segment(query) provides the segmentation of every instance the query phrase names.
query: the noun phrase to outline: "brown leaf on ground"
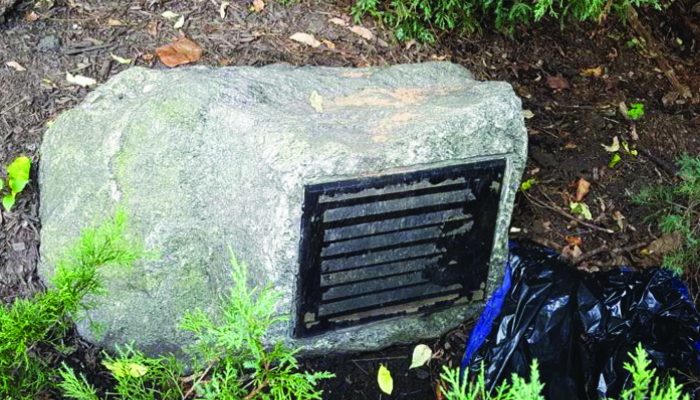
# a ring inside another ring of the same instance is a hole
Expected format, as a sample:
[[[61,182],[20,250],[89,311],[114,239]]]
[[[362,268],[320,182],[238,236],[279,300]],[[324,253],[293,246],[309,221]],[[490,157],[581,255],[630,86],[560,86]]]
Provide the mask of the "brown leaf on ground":
[[[320,46],[321,44],[314,36],[306,33],[298,32],[289,37],[291,38],[290,39],[307,45],[315,48]]]
[[[352,32],[358,35],[367,40],[371,40],[374,38],[374,34],[368,29],[364,27],[360,26],[354,26],[349,28],[351,32]]]
[[[252,7],[255,12],[261,12],[265,7],[265,2],[262,0],[253,0],[252,3]]]
[[[575,245],[571,246],[570,245],[562,248],[562,252],[561,253],[563,257],[571,260],[575,260],[583,254],[579,246]]]
[[[147,32],[152,36],[157,36],[158,32],[158,22],[154,20],[149,22],[146,27]]]
[[[32,22],[36,21],[40,18],[38,14],[34,11],[31,11],[27,13],[24,18],[26,22]]]
[[[156,53],[162,63],[169,67],[173,67],[198,61],[201,57],[202,53],[202,48],[196,43],[185,37],[181,37],[169,44],[160,47],[156,49]]]
[[[329,18],[329,22],[341,26],[347,26],[347,22],[344,20],[340,18],[335,17],[330,19]]]
[[[112,18],[108,18],[107,21],[107,25],[110,26],[123,26],[124,24],[123,22],[117,19]]]
[[[581,202],[586,196],[589,192],[591,183],[589,182],[583,178],[580,178],[577,183],[575,199],[576,199],[576,202]]]
[[[549,75],[546,80],[546,83],[548,87],[554,90],[559,91],[566,89],[570,87],[568,80],[561,75],[553,76]]]
[[[644,253],[651,254],[665,255],[679,249],[683,243],[683,239],[680,233],[676,232],[664,234],[659,238],[650,243],[648,247],[645,249]]]
[[[12,68],[16,71],[18,72],[22,72],[26,71],[26,68],[25,68],[17,62],[15,61],[9,61],[4,64]]]
[[[571,246],[581,246],[582,244],[582,238],[579,236],[566,236],[565,239],[568,245]]]

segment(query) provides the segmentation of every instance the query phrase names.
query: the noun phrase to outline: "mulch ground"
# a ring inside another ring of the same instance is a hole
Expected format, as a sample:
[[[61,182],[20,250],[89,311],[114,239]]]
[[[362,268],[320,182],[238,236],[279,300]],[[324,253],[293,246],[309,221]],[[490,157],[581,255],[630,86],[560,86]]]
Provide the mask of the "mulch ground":
[[[508,81],[523,100],[530,140],[529,159],[525,179],[536,178],[538,183],[517,201],[512,225],[513,236],[531,239],[569,253],[582,253],[577,267],[592,270],[623,264],[642,267],[660,262],[656,259],[642,256],[639,250],[659,236],[655,225],[645,220],[646,210],[632,204],[629,197],[646,184],[673,182],[674,159],[683,153],[700,154],[700,95],[700,16],[690,11],[698,1],[679,1],[667,12],[641,16],[641,21],[650,31],[656,43],[640,44],[640,32],[610,20],[595,26],[571,27],[561,31],[557,23],[517,31],[512,38],[487,30],[471,37],[452,35],[441,37],[435,45],[393,42],[389,31],[367,19],[362,24],[374,34],[370,41],[329,20],[338,17],[350,23],[349,3],[303,1],[287,7],[269,1],[262,12],[254,12],[246,2],[231,2],[222,20],[219,1],[109,1],[57,0],[49,10],[34,10],[30,1],[21,2],[0,26],[0,166],[23,154],[30,155],[36,164],[41,161],[38,151],[46,125],[60,113],[81,101],[90,90],[66,82],[66,72],[88,76],[103,82],[128,67],[112,59],[111,54],[134,60],[132,64],[165,69],[154,54],[157,47],[168,43],[180,33],[160,14],[169,10],[187,17],[180,31],[205,49],[199,65],[259,65],[282,62],[298,65],[362,66],[442,60],[456,62],[470,69],[478,79]],[[429,369],[407,370],[413,345],[401,346],[374,353],[330,356],[304,362],[308,368],[332,370],[338,376],[324,385],[329,399],[380,399],[375,376],[381,362],[393,372],[395,389],[392,398],[434,399],[440,365],[459,363],[470,323],[429,344],[439,356]],[[38,188],[34,171],[33,180],[12,212],[0,211],[0,298],[5,302],[30,295],[43,287],[36,274],[39,251]],[[586,199],[594,219],[585,225],[572,216],[568,206],[582,177],[592,184]],[[609,145],[616,136],[638,150],[638,156],[624,154],[615,169],[608,166],[611,156],[601,145]],[[619,110],[619,103],[644,102],[646,115],[636,123],[625,119]],[[308,33],[332,43],[313,48],[289,39],[296,32]],[[679,81],[695,95],[689,99],[668,79],[666,66],[672,66]],[[92,349],[76,355],[76,362],[100,370]],[[11,60],[23,66],[24,72],[4,64]]]

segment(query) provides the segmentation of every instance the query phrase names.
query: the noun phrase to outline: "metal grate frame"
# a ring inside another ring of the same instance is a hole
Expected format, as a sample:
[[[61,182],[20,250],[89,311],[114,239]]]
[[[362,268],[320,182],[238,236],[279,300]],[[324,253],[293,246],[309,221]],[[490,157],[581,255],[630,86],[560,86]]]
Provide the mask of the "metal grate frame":
[[[499,159],[410,172],[368,177],[306,186],[302,218],[295,337],[308,337],[336,329],[400,315],[433,311],[482,296],[487,277],[506,160]]]

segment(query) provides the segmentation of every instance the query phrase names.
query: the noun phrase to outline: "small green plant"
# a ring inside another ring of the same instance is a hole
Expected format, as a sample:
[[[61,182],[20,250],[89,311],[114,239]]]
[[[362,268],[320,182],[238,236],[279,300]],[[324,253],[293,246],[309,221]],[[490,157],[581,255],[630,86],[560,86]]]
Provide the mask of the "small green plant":
[[[114,218],[93,229],[84,230],[76,244],[58,261],[49,289],[28,299],[17,299],[10,305],[0,306],[0,398],[17,399],[34,399],[51,387],[58,374],[57,367],[40,355],[42,351],[57,351],[62,345],[67,331],[76,319],[80,319],[85,308],[84,298],[88,295],[98,295],[104,291],[98,271],[106,266],[127,266],[140,257],[140,248],[124,236],[126,215],[119,211]]]
[[[151,358],[129,346],[117,350],[116,356],[105,355],[104,365],[110,372],[116,382],[114,393],[110,393],[104,398],[128,400],[179,400],[192,398],[216,400],[267,399],[281,400],[294,399],[302,400],[321,399],[322,392],[316,389],[316,384],[322,379],[331,378],[332,374],[324,372],[309,373],[299,371],[294,351],[280,342],[267,347],[263,339],[271,326],[284,318],[275,314],[279,295],[269,287],[249,289],[247,268],[232,256],[233,286],[229,294],[223,298],[219,320],[214,320],[201,310],[196,310],[185,315],[181,327],[195,335],[196,340],[189,353],[194,360],[194,374],[189,377],[190,387],[186,391],[182,382],[183,366],[173,357]],[[83,377],[79,377],[70,369],[64,366],[60,388],[66,397],[78,400],[96,400],[96,390]]]
[[[684,273],[693,274],[698,272],[697,266],[700,265],[700,157],[684,155],[678,161],[679,170],[678,174],[679,183],[671,187],[661,185],[647,186],[632,198],[633,202],[639,205],[647,206],[652,212],[649,218],[659,223],[662,233],[678,235],[681,239],[678,248],[664,256],[663,266],[680,274]]]
[[[60,383],[58,385],[65,398],[76,400],[99,400],[96,389],[87,380],[84,375],[76,376],[75,372],[70,367],[63,363],[60,371],[59,372],[61,379]]]
[[[446,385],[441,388],[445,400],[535,400],[544,399],[542,392],[544,385],[540,381],[537,361],[535,359],[530,368],[529,381],[513,373],[510,382],[503,383],[492,391],[489,391],[485,382],[485,375],[483,366],[474,380],[467,376],[462,379],[458,368],[452,369],[444,367],[441,378]],[[653,368],[643,347],[639,343],[633,353],[629,353],[632,362],[625,362],[624,367],[631,375],[632,379],[631,386],[623,391],[618,400],[690,400],[690,395],[682,393],[682,385],[676,383],[672,377],[666,380],[660,379]]]
[[[103,364],[111,373],[117,383],[115,389],[118,395],[113,397],[121,399],[130,400],[183,399],[184,395],[179,379],[183,374],[184,368],[173,356],[156,358],[147,357],[141,352],[130,346],[118,347],[115,358],[106,353]]]
[[[661,0],[474,0],[356,0],[352,8],[352,14],[357,22],[363,15],[369,15],[382,21],[394,29],[395,36],[399,40],[416,39],[427,42],[435,41],[435,31],[458,31],[473,32],[479,29],[480,21],[492,21],[497,29],[511,33],[516,25],[527,25],[549,17],[558,19],[562,25],[571,21],[599,21],[613,13],[624,19],[630,7],[653,7],[661,10]]]
[[[200,365],[199,370],[210,371],[209,379],[203,380],[204,372],[194,384],[194,389],[202,398],[214,400],[257,399],[321,399],[322,393],[314,387],[320,380],[330,378],[332,374],[325,372],[308,373],[299,371],[295,351],[278,342],[268,348],[263,340],[271,325],[286,319],[274,313],[280,296],[270,286],[249,289],[247,268],[232,255],[231,260],[233,280],[234,284],[228,296],[223,299],[220,319],[216,322],[200,310],[189,313],[183,319],[182,328],[194,334],[196,338],[192,351]]]
[[[31,166],[31,160],[25,156],[19,156],[6,168],[7,178],[7,182],[6,184],[0,179],[0,194],[3,193],[4,186],[7,186],[6,193],[2,198],[2,204],[6,211],[10,211],[16,202],[16,196],[23,191],[29,181],[29,177]]]
[[[470,380],[468,376],[460,377],[460,373],[458,368],[454,369],[443,367],[441,378],[447,387],[441,387],[442,394],[446,400],[537,400],[544,399],[542,392],[544,385],[540,381],[538,366],[537,361],[534,359],[530,369],[530,376],[529,381],[515,374],[512,375],[510,382],[504,382],[491,393],[488,389],[485,380],[484,366],[482,366],[475,380]]]
[[[632,385],[621,394],[620,400],[690,400],[690,395],[682,393],[682,385],[676,383],[673,377],[664,382],[656,375],[656,370],[652,368],[646,352],[640,344],[638,344],[634,353],[630,353],[631,361],[624,364],[625,369],[632,375]]]
[[[645,108],[643,103],[632,103],[627,111],[627,115],[629,119],[633,120],[637,120],[643,117],[645,113]]]

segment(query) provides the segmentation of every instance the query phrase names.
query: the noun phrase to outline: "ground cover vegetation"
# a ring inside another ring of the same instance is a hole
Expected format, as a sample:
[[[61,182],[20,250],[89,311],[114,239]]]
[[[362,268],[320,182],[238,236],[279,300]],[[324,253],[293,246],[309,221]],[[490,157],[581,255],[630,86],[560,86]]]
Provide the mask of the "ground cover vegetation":
[[[653,223],[658,224],[659,229],[671,244],[669,251],[663,258],[663,266],[685,277],[690,284],[697,288],[700,281],[700,157],[696,156],[684,155],[677,160],[678,169],[676,181],[668,184],[647,185],[638,193],[633,196],[633,202],[645,207],[649,211],[647,219]]]
[[[220,318],[214,319],[198,309],[183,316],[181,328],[194,334],[196,341],[191,350],[194,373],[185,377],[183,364],[173,357],[151,358],[126,344],[113,354],[104,353],[103,364],[114,379],[114,386],[102,393],[83,375],[76,372],[64,362],[60,366],[42,356],[47,348],[58,354],[63,350],[62,342],[75,321],[84,317],[84,311],[96,302],[105,290],[99,272],[106,268],[128,268],[145,254],[137,242],[125,235],[126,215],[119,211],[115,218],[95,228],[83,231],[77,243],[56,264],[56,271],[47,290],[27,299],[21,299],[0,308],[0,396],[4,399],[35,399],[48,393],[60,392],[67,398],[80,400],[105,399],[156,400],[197,398],[226,400],[243,399],[321,399],[321,391],[315,387],[320,380],[332,377],[328,372],[300,372],[294,350],[278,342],[269,347],[264,344],[263,338],[269,327],[284,318],[273,314],[279,297],[270,287],[248,289],[247,267],[232,258],[233,287],[228,295],[222,298]]]
[[[483,370],[471,379],[460,379],[459,369],[444,368],[441,376],[446,385],[441,389],[445,400],[545,400],[541,393],[545,384],[540,381],[537,362],[535,360],[530,368],[530,375],[527,379],[514,374],[509,381],[504,382],[493,390],[489,391],[484,378]],[[636,348],[634,352],[629,354],[630,360],[625,363],[625,368],[631,375],[631,386],[620,395],[620,400],[690,400],[690,395],[683,393],[682,385],[676,383],[673,377],[662,379],[651,366],[647,353],[640,344]]]
[[[378,19],[393,29],[398,40],[416,39],[433,43],[437,32],[445,31],[450,32],[454,31],[472,33],[480,29],[484,23],[488,24],[493,23],[498,30],[511,34],[516,26],[536,23],[546,18],[558,20],[563,27],[566,23],[574,21],[578,22],[599,21],[611,15],[622,19],[626,18],[630,8],[651,7],[660,10],[664,3],[660,0],[472,0],[357,0],[352,7],[352,14],[358,20],[366,14]]]

